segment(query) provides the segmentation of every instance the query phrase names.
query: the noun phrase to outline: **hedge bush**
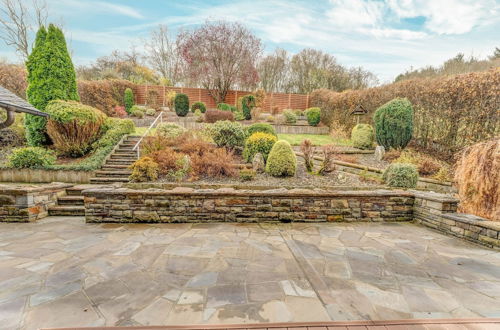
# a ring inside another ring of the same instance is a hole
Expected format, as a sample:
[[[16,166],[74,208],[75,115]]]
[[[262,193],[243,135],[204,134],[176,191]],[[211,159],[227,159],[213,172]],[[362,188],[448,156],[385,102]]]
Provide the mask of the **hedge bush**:
[[[208,110],[205,114],[205,122],[210,123],[214,123],[220,121],[228,120],[230,121],[234,121],[234,115],[233,113],[228,111],[214,110]]]
[[[245,141],[246,135],[245,131],[243,127],[240,123],[226,120],[224,121],[219,121],[207,127],[207,131],[214,141],[219,147],[226,147],[232,149],[239,146],[243,146]]]
[[[297,164],[297,160],[294,152],[290,144],[287,141],[281,140],[275,143],[270,152],[267,160],[266,167],[266,172],[271,175],[276,177],[289,176],[294,176],[296,172]]]
[[[378,144],[384,146],[387,150],[392,149],[405,148],[412,138],[413,130],[413,106],[407,99],[397,98],[385,104],[377,109],[374,116],[374,120],[376,133],[376,139]]]
[[[321,119],[321,109],[317,107],[312,107],[305,110],[305,115],[308,122],[310,126],[316,126],[320,123]]]
[[[277,138],[277,134],[273,126],[269,124],[265,123],[255,123],[247,127],[246,132],[247,130],[247,135],[250,136],[255,133],[257,132],[261,132],[273,135]]]
[[[242,111],[244,115],[246,120],[248,120],[252,119],[252,117],[251,113],[256,104],[256,100],[255,96],[250,94],[251,95],[245,95],[241,100]]]
[[[8,156],[9,166],[16,168],[41,168],[45,166],[53,165],[56,161],[56,157],[54,152],[44,148],[40,147],[25,147],[21,148],[13,149],[11,154]]]
[[[207,112],[206,111],[206,106],[204,102],[198,101],[196,103],[195,101],[191,107],[191,111],[194,113],[196,110],[200,110],[203,113]]]
[[[285,119],[285,122],[288,124],[295,124],[297,121],[297,116],[292,110],[288,109],[286,110],[284,110],[283,113],[282,113]]]
[[[129,114],[131,113],[131,110],[134,105],[134,97],[133,92],[131,88],[126,88],[124,94],[124,104],[126,112]]]
[[[389,186],[393,187],[408,188],[413,188],[417,187],[418,177],[419,179],[417,167],[415,165],[403,163],[392,163],[387,167],[383,173],[383,179],[385,183]]]
[[[156,134],[161,135],[168,138],[175,138],[188,131],[185,128],[177,124],[173,123],[164,123],[159,125],[158,126],[156,130]]]
[[[114,110],[116,106],[124,106],[124,95],[127,88],[133,89],[135,85],[131,82],[126,80],[118,80],[115,79],[111,80],[106,80],[86,81],[78,80],[78,89],[81,101],[81,103],[94,107],[102,111],[109,116],[114,116],[115,114]]]
[[[178,116],[183,117],[187,115],[189,111],[189,99],[187,95],[182,93],[178,93],[175,97],[174,102],[175,111]]]
[[[368,124],[358,124],[352,129],[351,136],[351,140],[352,144],[355,148],[364,149],[369,149],[373,147],[374,135],[374,130],[372,126]]]
[[[246,139],[243,153],[243,157],[246,162],[251,162],[256,153],[261,153],[263,156],[265,161],[267,160],[269,153],[274,145],[277,141],[277,137],[271,134],[260,132],[256,132]]]
[[[96,141],[102,132],[101,127],[106,119],[106,115],[98,109],[73,101],[68,101],[54,100],[49,103],[46,108],[46,112],[50,115],[47,125],[47,131],[57,151],[64,155],[75,157],[82,156],[90,150],[92,142]]]
[[[132,171],[130,176],[130,180],[138,182],[153,181],[157,180],[158,176],[159,169],[159,165],[151,158],[146,156],[141,158],[133,163],[130,167]]]

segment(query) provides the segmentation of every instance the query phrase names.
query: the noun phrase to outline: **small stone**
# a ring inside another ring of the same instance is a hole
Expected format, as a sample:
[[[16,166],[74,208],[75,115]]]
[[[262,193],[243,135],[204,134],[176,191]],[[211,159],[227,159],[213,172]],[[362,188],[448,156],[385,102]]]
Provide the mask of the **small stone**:
[[[265,164],[263,156],[261,153],[257,153],[253,158],[252,163],[252,167],[257,173],[261,173],[264,172],[265,168]]]
[[[381,161],[383,159],[385,152],[385,148],[382,146],[378,146],[375,148],[375,152],[374,154],[375,158],[377,161]]]

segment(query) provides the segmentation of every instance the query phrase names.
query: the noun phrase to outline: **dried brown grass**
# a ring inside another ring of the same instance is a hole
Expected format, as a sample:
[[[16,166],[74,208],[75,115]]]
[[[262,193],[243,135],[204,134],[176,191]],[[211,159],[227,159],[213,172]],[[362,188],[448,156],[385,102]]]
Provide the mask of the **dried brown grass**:
[[[462,212],[471,213],[495,221],[500,221],[500,137],[495,139],[470,146],[462,151],[456,165],[455,178],[460,198],[460,203],[459,210]]]

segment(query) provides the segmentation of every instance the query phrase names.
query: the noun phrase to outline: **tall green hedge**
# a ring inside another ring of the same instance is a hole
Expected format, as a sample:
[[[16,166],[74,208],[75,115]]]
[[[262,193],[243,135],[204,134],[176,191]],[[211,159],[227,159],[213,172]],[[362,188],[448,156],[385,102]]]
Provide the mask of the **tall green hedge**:
[[[175,97],[174,102],[175,111],[178,116],[183,117],[187,115],[189,111],[189,100],[187,95],[182,93],[178,93]]]
[[[28,72],[27,100],[40,111],[44,111],[49,101],[58,99],[61,100],[79,100],[79,96],[77,91],[76,76],[73,64],[70,57],[62,30],[51,23],[48,29],[41,27],[37,33],[35,44],[32,52],[29,56],[26,64]],[[26,134],[28,145],[33,146],[38,146],[51,142],[46,133],[46,119],[42,117],[26,115]]]
[[[405,98],[396,98],[383,105],[376,110],[374,117],[377,144],[384,146],[386,149],[395,148],[405,148],[411,139],[413,132],[413,108],[411,102]]]

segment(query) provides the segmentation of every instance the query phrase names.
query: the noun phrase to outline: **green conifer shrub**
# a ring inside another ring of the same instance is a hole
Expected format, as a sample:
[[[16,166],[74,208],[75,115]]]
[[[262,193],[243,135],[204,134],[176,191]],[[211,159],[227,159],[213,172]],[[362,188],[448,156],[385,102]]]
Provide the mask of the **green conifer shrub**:
[[[251,113],[252,109],[255,107],[256,101],[255,96],[251,95],[245,95],[245,96],[241,98],[241,102],[242,110],[246,120],[250,120],[252,118]]]
[[[372,148],[374,139],[374,131],[372,126],[368,124],[358,124],[352,129],[351,136],[351,142],[355,148],[364,149],[368,149]]]
[[[406,163],[392,163],[387,167],[383,173],[383,179],[385,183],[389,186],[393,187],[408,188],[416,188],[419,177],[417,167],[414,165]]]
[[[191,107],[191,111],[194,113],[196,110],[200,110],[202,114],[206,112],[206,106],[204,102],[196,101],[198,102],[194,102]]]
[[[134,96],[133,92],[131,88],[127,88],[124,93],[124,104],[127,114],[131,114],[131,110],[134,105]]]
[[[274,145],[277,141],[277,137],[271,134],[260,132],[256,132],[247,138],[242,156],[246,162],[251,162],[256,153],[261,153],[264,159],[267,160],[269,153]]]
[[[296,172],[297,164],[297,160],[294,152],[290,144],[287,141],[281,140],[274,144],[269,154],[266,165],[266,173],[276,177],[289,176],[294,176]]]
[[[187,95],[182,93],[178,93],[175,97],[174,102],[175,111],[178,116],[183,117],[187,115],[189,111],[189,99]]]
[[[405,148],[412,138],[413,130],[413,108],[411,102],[405,98],[396,98],[383,105],[376,110],[374,117],[376,139],[378,144],[385,147],[387,150],[392,149]]]
[[[247,127],[247,135],[250,136],[255,133],[258,132],[268,133],[277,137],[277,135],[276,131],[272,125],[271,124],[263,123],[255,123]]]

